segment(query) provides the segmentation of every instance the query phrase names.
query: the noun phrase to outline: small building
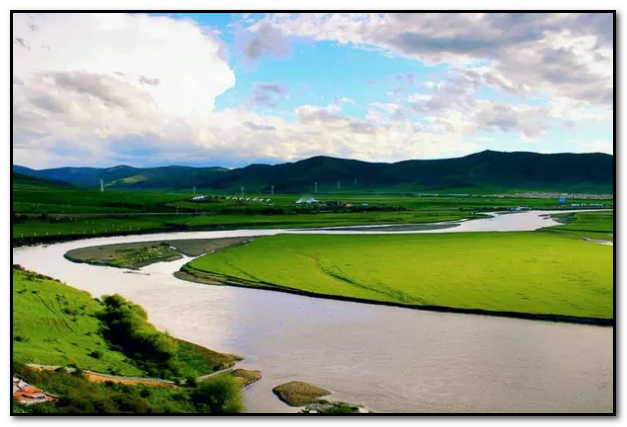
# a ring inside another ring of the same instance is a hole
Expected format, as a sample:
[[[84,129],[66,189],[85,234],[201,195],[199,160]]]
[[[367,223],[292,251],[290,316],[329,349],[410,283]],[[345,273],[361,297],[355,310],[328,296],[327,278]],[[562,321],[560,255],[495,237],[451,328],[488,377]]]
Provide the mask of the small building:
[[[17,399],[20,404],[29,405],[54,401],[58,401],[58,396],[53,395],[42,391],[42,390],[27,383],[18,376],[14,375],[12,381],[12,396]]]

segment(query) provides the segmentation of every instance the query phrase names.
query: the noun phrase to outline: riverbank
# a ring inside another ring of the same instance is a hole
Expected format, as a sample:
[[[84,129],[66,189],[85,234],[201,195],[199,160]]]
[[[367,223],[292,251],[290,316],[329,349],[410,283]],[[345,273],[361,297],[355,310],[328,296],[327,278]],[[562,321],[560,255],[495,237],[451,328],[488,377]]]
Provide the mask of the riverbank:
[[[113,216],[104,215],[89,217],[75,217],[46,215],[46,219],[20,216],[12,221],[12,247],[16,247],[40,244],[49,244],[96,237],[137,235],[180,232],[219,231],[243,229],[270,229],[274,228],[289,229],[348,226],[361,225],[415,224],[485,218],[484,214],[455,210],[436,210],[432,211],[375,211],[324,213],[255,214],[233,213],[226,214],[216,213],[200,213],[191,215],[149,213],[123,216],[117,214]]]
[[[243,238],[225,239],[164,240],[160,241],[118,244],[87,247],[69,251],[63,257],[73,262],[137,270],[157,262],[165,262],[180,259],[184,256],[194,257],[241,244],[250,240]]]
[[[206,255],[187,264],[176,274],[178,278],[202,283],[249,287],[345,301],[363,302],[433,311],[487,315],[613,326],[613,249],[564,235],[538,232],[511,233],[464,233],[405,235],[363,235],[359,236],[283,235],[259,238],[249,244]],[[400,258],[407,261],[399,265]]]
[[[189,270],[185,268],[174,273],[175,277],[181,280],[201,284],[221,286],[229,286],[243,288],[252,288],[261,290],[292,294],[307,297],[356,303],[435,312],[500,317],[530,320],[579,324],[611,327],[615,326],[615,320],[587,317],[526,313],[511,311],[496,311],[477,309],[468,309],[429,305],[415,306],[398,303],[340,296],[335,296],[283,287],[276,285],[266,285],[256,282],[250,282],[226,280],[220,276]]]
[[[107,318],[118,315],[97,299],[93,299],[88,293],[75,289],[49,277],[14,266],[12,274],[12,294],[13,302],[12,325],[12,356],[14,361],[40,365],[75,366],[85,370],[132,377],[160,376],[172,379],[179,378],[195,377],[230,368],[243,357],[216,352],[190,342],[170,337],[166,334],[159,332],[145,319],[141,319],[142,309],[121,299],[115,302],[139,313],[133,319],[134,324],[143,328],[138,336],[123,342],[118,335],[115,342],[107,338],[111,326],[107,324]],[[152,349],[152,342],[158,343]]]

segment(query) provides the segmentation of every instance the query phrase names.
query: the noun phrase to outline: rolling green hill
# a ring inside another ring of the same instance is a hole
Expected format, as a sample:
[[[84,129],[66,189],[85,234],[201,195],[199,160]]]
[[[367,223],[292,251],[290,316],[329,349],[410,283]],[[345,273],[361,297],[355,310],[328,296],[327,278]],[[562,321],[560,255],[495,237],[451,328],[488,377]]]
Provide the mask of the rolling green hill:
[[[277,192],[288,193],[301,193],[313,190],[313,182],[319,182],[319,192],[335,190],[339,181],[341,187],[347,190],[368,191],[435,191],[453,189],[469,192],[495,188],[505,189],[600,193],[613,193],[614,159],[611,155],[598,153],[576,154],[543,154],[523,152],[507,153],[486,151],[461,158],[434,160],[412,160],[393,163],[375,163],[319,156],[292,163],[273,165],[255,164],[232,170],[217,167],[203,168],[176,166],[143,169],[124,166],[104,169],[88,168],[67,168],[36,170],[14,166],[14,170],[41,178],[61,180],[80,186],[97,186],[102,178],[106,185],[115,188],[145,189],[154,188],[198,188],[228,191],[238,189],[242,186],[252,192],[268,192],[273,184]]]
[[[122,165],[109,168],[67,167],[51,169],[37,170],[14,165],[12,170],[21,174],[43,179],[67,182],[80,187],[99,187],[101,178],[107,187],[118,188],[146,189],[155,188],[177,188],[193,186],[195,182],[199,182],[228,171],[228,169],[218,167],[198,168],[182,166],[172,166],[152,168],[138,168]]]
[[[69,182],[39,178],[19,173],[14,170],[12,173],[12,186],[15,187],[25,188],[26,187],[70,187],[72,186]]]

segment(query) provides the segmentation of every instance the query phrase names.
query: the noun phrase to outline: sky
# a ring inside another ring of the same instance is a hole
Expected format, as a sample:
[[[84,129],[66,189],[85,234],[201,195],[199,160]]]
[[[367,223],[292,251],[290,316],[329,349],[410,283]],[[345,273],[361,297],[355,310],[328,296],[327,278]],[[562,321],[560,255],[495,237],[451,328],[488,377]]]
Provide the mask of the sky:
[[[65,166],[111,166],[122,164],[140,167],[177,165],[241,167],[252,163],[280,163],[320,155],[380,162],[457,157],[485,150],[549,152],[613,152],[613,14],[596,13],[467,13],[247,14],[211,13],[207,14],[13,14],[12,73],[13,163],[38,169]]]

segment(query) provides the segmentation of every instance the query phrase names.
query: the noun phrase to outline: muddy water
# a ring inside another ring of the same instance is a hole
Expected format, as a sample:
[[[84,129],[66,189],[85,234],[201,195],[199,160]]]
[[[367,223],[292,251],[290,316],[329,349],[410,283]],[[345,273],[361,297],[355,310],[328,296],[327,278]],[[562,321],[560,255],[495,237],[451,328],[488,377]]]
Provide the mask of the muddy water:
[[[176,336],[220,351],[237,353],[247,357],[241,366],[262,370],[264,379],[245,390],[245,402],[249,412],[293,412],[270,393],[274,386],[293,380],[307,381],[331,390],[334,398],[363,404],[375,411],[388,412],[611,412],[613,408],[613,328],[422,311],[311,298],[259,290],[209,286],[179,281],[171,275],[190,259],[151,265],[136,273],[113,268],[71,263],[62,257],[70,249],[103,244],[181,238],[204,238],[278,234],[284,230],[182,233],[95,239],[13,250],[13,261],[38,272],[52,276],[95,295],[118,292],[144,307],[154,324]],[[555,224],[552,220],[540,217],[547,212],[527,212],[457,223],[457,227],[423,232],[496,231],[529,230]],[[367,233],[383,231],[347,230],[301,231],[332,233]]]

